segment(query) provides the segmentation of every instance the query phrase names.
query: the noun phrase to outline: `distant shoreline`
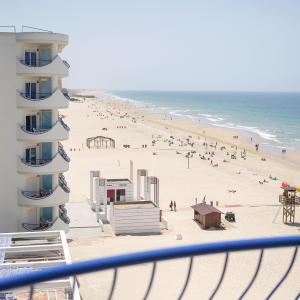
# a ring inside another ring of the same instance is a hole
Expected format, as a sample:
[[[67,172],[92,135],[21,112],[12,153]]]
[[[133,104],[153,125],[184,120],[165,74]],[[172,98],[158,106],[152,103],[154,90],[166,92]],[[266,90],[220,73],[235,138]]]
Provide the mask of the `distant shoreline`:
[[[264,155],[270,155],[281,161],[286,162],[284,161],[294,163],[300,167],[300,144],[298,149],[290,149],[282,144],[282,147],[266,143],[269,139],[264,137],[255,132],[251,132],[245,128],[235,128],[221,124],[216,125],[201,119],[201,122],[199,122],[189,116],[172,114],[164,108],[156,107],[151,108],[147,107],[143,107],[144,102],[133,99],[126,99],[112,93],[104,93],[105,97],[109,98],[113,101],[120,101],[127,104],[130,109],[143,111],[143,113],[149,116],[154,117],[163,117],[167,115],[174,120],[188,120],[192,123],[202,128],[208,128],[223,129],[228,130],[235,134],[241,135],[245,140],[248,145],[246,148],[253,150],[255,143],[259,144],[260,149],[266,154]],[[285,149],[287,150],[283,157],[280,149]],[[135,102],[140,102],[137,106]],[[300,94],[296,91],[295,94]],[[252,143],[250,142],[252,137]]]

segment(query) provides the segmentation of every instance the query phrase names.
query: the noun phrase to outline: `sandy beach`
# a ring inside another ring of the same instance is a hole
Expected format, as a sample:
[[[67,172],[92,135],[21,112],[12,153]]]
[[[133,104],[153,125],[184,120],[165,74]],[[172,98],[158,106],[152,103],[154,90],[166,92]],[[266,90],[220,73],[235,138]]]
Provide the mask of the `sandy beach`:
[[[67,206],[71,220],[70,232],[68,234],[70,251],[73,261],[134,251],[186,244],[225,240],[282,235],[300,234],[300,209],[296,206],[296,217],[294,226],[282,224],[282,209],[278,200],[282,180],[296,186],[300,186],[300,165],[256,150],[253,144],[248,143],[241,135],[228,129],[202,127],[191,122],[148,113],[147,110],[132,109],[124,102],[110,101],[108,97],[94,92],[89,92],[97,97],[70,103],[69,109],[62,111],[65,121],[71,128],[69,140],[63,143],[64,147],[71,159],[70,170],[65,176],[71,189],[70,200]],[[98,170],[107,178],[129,178],[129,160],[133,160],[135,176],[137,169],[144,168],[160,179],[160,206],[164,217],[168,223],[168,230],[163,230],[161,235],[115,236],[109,225],[104,225],[104,232],[90,220],[80,220],[81,216],[78,210],[90,210],[86,200],[89,190],[89,170]],[[229,259],[228,271],[216,299],[236,299],[250,280],[256,267],[259,251],[232,254]],[[195,259],[192,277],[184,299],[206,299],[213,290],[223,267],[224,255],[211,255]],[[245,299],[259,299],[264,298],[285,272],[292,256],[292,249],[265,251],[262,267],[257,281]],[[184,283],[189,261],[186,259],[159,263],[153,287],[148,299],[176,299]],[[144,265],[139,267],[125,268],[119,271],[114,299],[139,299],[143,297],[149,280],[152,266]],[[193,212],[190,206],[201,202],[204,197],[207,203],[213,202],[222,212],[233,211],[236,216],[236,223],[229,223],[222,217],[225,230],[203,230],[193,219]],[[108,296],[112,279],[112,272],[100,272],[79,277],[80,291],[84,299],[104,298]],[[300,268],[293,268],[291,273],[278,292],[274,299],[292,299],[296,295],[300,282]],[[116,139],[116,149],[87,149],[86,138],[101,135]],[[171,200],[177,202],[177,212],[170,211],[169,204]],[[189,160],[189,169],[186,155],[189,151],[192,156]],[[175,239],[180,232],[182,240]],[[294,160],[300,161],[295,155]],[[123,147],[130,144],[130,148]]]

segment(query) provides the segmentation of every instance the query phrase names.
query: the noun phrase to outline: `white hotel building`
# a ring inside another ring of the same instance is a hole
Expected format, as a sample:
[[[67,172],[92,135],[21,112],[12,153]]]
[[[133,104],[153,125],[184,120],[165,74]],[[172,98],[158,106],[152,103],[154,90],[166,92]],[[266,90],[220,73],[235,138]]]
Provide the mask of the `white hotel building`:
[[[68,75],[69,64],[60,58],[60,54],[68,42],[68,35],[49,32],[0,32],[0,128],[0,139],[1,143],[0,152],[0,232],[51,230],[68,230],[69,219],[64,206],[69,198],[69,190],[63,175],[69,168],[69,159],[59,141],[68,139],[69,129],[60,116],[59,109],[68,108],[68,96],[63,94],[62,87],[62,79]]]

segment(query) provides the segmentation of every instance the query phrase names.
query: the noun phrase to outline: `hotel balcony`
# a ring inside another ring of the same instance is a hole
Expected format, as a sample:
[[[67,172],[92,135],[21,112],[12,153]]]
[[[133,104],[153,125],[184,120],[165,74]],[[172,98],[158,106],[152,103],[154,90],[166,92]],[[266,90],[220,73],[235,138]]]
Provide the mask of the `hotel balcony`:
[[[29,62],[23,59],[17,59],[17,74],[21,75],[38,76],[53,76],[64,77],[68,76],[69,70],[69,65],[66,61],[62,60],[58,55],[53,58],[54,59],[44,60],[46,59],[40,60],[38,59],[33,62],[27,63]]]
[[[44,190],[36,191],[19,191],[18,196],[18,203],[20,206],[37,207],[49,207],[58,206],[67,203],[69,199],[69,189],[66,185],[65,188],[60,182],[59,184],[54,190],[48,191],[42,191]]]
[[[34,32],[21,32],[16,34],[16,38],[19,43],[23,43],[27,45],[29,44],[36,45],[44,45],[46,44],[57,43],[59,47],[59,51],[62,51],[64,47],[68,45],[68,36],[64,34],[51,32],[40,31],[36,31]]]
[[[35,159],[36,160],[30,162],[26,162],[26,160],[22,158],[19,158],[18,163],[18,171],[19,173],[23,173],[43,175],[61,173],[63,173],[69,170],[69,164],[70,160],[69,158],[61,146],[60,147],[58,152],[51,160]]]
[[[25,93],[21,92],[17,92],[16,98],[17,100],[17,108],[28,109],[50,109],[67,108],[69,104],[68,100],[68,96],[65,96],[60,89],[56,89],[53,93],[38,93],[34,95],[29,95]]]
[[[21,225],[23,230],[30,231],[58,231],[62,230],[66,232],[68,232],[69,228],[69,225],[59,216],[54,220],[50,222],[51,221],[40,222],[39,224],[35,224],[23,223]]]
[[[69,137],[69,127],[65,124],[61,118],[59,118],[57,122],[49,129],[41,129],[37,128],[32,131],[26,130],[26,126],[21,126],[23,125],[18,126],[17,133],[17,138],[19,141],[36,142],[51,142],[63,140],[67,140]]]

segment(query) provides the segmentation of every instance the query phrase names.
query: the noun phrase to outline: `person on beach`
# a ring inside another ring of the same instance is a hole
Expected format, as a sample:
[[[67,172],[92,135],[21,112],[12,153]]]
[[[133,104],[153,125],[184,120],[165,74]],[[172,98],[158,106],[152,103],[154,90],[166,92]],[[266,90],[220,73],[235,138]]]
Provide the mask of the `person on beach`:
[[[170,204],[169,207],[170,205],[170,210],[173,211],[173,201],[171,200]]]
[[[176,201],[174,201],[174,210],[176,213]]]

